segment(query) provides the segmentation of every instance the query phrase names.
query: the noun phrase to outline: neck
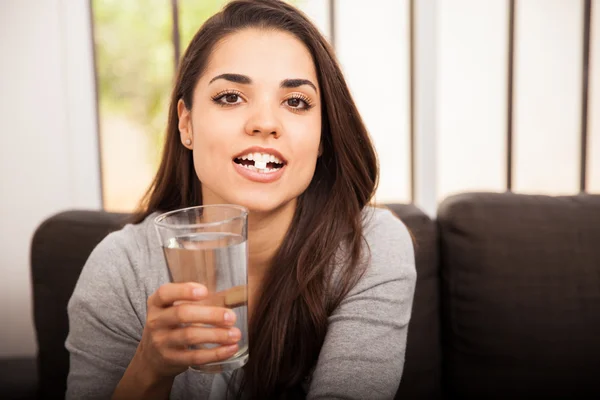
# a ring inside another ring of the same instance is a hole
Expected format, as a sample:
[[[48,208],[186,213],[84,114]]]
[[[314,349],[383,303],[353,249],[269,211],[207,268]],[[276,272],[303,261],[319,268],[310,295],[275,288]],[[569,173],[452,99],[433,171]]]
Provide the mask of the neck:
[[[256,282],[260,282],[272,264],[273,259],[280,247],[293,219],[297,203],[297,199],[293,199],[275,210],[264,212],[254,211],[250,210],[248,217],[248,248],[249,252],[248,279]],[[227,202],[220,198],[207,188],[203,186],[202,191],[202,201],[204,205],[215,204],[223,204]]]
[[[269,213],[250,212],[248,219],[249,272],[249,278],[253,278],[260,281],[272,264],[273,259],[280,247],[293,219],[296,206],[296,201],[292,201],[282,207]]]

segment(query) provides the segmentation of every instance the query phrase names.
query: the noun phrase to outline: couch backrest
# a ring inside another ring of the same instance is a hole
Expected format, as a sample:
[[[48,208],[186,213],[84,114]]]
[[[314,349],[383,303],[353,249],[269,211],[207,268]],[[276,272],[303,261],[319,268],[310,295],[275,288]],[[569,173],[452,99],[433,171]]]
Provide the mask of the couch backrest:
[[[389,208],[404,222],[413,236],[414,242],[417,277],[412,313],[408,331],[405,365],[401,383],[396,396],[397,399],[438,399],[442,397],[441,380],[441,373],[442,361],[440,331],[440,292],[438,242],[438,232],[435,222],[414,205],[390,204]]]
[[[38,227],[32,240],[31,251],[31,271],[33,290],[34,320],[38,346],[38,377],[40,398],[56,399],[64,397],[69,366],[69,355],[64,345],[68,332],[67,304],[73,291],[81,270],[93,248],[109,233],[120,228],[126,220],[127,215],[93,211],[68,211],[49,218]]]
[[[93,211],[68,211],[49,218],[40,225],[33,238],[31,253],[35,324],[38,344],[38,358],[39,390],[42,398],[64,398],[69,365],[69,355],[64,345],[68,332],[67,304],[83,266],[94,247],[109,233],[122,227],[128,215]],[[397,398],[436,398],[440,397],[441,367],[439,327],[439,291],[437,245],[437,230],[434,222],[413,205],[391,205],[390,207],[406,224],[416,240],[417,284],[412,317],[409,329],[405,368]]]
[[[587,195],[559,197],[488,193],[484,194],[463,194],[446,199],[437,210],[441,241],[442,305],[444,370],[444,393],[452,398],[494,399],[532,398],[599,398],[600,388],[600,196]]]

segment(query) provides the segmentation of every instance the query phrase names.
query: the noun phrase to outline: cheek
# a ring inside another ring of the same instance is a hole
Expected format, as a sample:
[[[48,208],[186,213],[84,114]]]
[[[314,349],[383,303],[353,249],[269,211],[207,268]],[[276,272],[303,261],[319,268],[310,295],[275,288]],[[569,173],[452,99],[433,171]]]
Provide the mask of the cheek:
[[[315,169],[321,137],[321,124],[320,118],[314,120],[309,123],[296,126],[289,134],[290,142],[290,148],[292,151],[296,166],[295,170],[298,171],[297,176],[306,186],[311,180]]]
[[[239,129],[239,125],[231,118],[218,118],[210,113],[205,113],[196,116],[194,127],[194,163],[197,175],[200,180],[208,183],[225,172],[224,169],[229,166],[232,149],[231,145],[234,140],[235,134]]]

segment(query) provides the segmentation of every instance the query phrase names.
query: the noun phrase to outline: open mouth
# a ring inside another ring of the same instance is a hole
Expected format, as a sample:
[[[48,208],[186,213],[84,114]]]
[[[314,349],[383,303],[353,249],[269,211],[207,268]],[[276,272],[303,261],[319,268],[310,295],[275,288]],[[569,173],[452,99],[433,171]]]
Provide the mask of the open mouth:
[[[285,166],[285,162],[282,161],[273,155],[262,153],[251,153],[235,158],[234,161],[235,163],[244,167],[252,171],[263,173],[270,173],[275,172],[279,170]]]

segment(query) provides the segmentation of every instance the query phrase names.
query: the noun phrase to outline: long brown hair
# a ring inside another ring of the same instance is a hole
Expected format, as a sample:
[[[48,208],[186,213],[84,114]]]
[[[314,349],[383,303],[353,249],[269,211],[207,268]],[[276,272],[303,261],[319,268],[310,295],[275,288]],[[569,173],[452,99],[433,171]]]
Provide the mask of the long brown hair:
[[[246,28],[273,29],[290,33],[303,42],[312,56],[321,90],[322,118],[322,154],[318,160],[314,176],[305,192],[299,196],[292,223],[264,279],[249,328],[250,358],[244,369],[243,389],[253,398],[292,398],[316,362],[326,334],[329,316],[364,272],[365,265],[363,249],[362,210],[372,198],[378,179],[378,165],[374,149],[331,48],[325,39],[301,12],[280,0],[236,0],[227,4],[223,10],[206,21],[193,38],[182,59],[171,98],[165,147],[160,167],[136,217],[138,223],[152,213],[202,204],[201,184],[195,173],[191,152],[180,143],[177,108],[178,99],[183,99],[187,108],[191,110],[194,89],[216,43],[228,35]]]

